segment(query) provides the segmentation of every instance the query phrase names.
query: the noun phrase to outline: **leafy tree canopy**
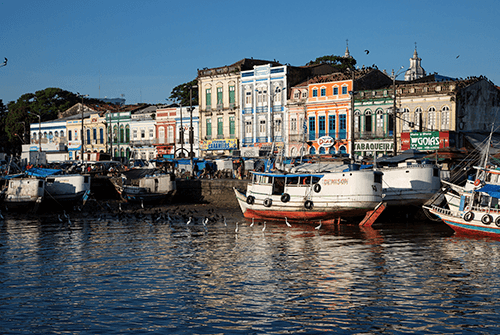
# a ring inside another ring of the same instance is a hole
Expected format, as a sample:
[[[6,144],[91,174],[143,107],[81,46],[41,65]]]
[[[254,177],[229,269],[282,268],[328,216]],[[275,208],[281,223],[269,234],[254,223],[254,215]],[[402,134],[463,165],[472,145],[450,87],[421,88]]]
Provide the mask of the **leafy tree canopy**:
[[[351,57],[347,57],[332,55],[324,55],[326,56],[319,57],[317,58],[313,61],[308,62],[306,65],[324,64],[329,64],[333,66],[339,70],[340,71],[344,71],[350,68],[353,68],[356,64],[357,63],[355,59]]]
[[[39,122],[37,114],[41,116],[41,122],[56,119],[59,112],[66,110],[82,100],[74,93],[57,88],[46,88],[45,90],[41,90],[34,93],[28,93],[23,95],[15,102],[8,103],[8,112],[5,121],[5,132],[10,141],[19,140],[18,135],[28,132],[30,123]]]
[[[191,81],[177,86],[173,88],[169,99],[172,99],[174,102],[182,104],[184,106],[190,106],[190,87],[197,85],[197,78]],[[194,106],[198,105],[198,88],[192,88],[192,105]]]

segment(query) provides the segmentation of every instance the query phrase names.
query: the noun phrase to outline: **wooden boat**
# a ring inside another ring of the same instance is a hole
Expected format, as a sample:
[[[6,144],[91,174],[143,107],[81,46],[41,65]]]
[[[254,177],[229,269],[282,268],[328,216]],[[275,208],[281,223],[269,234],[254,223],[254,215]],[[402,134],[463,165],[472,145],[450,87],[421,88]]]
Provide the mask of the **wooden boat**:
[[[382,172],[370,170],[358,170],[344,164],[317,164],[295,167],[290,173],[276,172],[252,172],[252,179],[245,192],[234,189],[238,202],[245,217],[263,220],[282,220],[307,221],[317,221],[321,220],[326,223],[341,219],[354,220],[364,216],[382,202]]]
[[[444,195],[445,201],[438,202],[434,202],[424,205],[423,208],[438,217],[455,231],[456,233],[464,235],[479,235],[500,238],[500,170],[497,166],[492,166],[488,164],[491,139],[491,133],[489,139],[485,145],[484,156],[482,167],[474,167],[477,171],[475,180],[468,180],[464,186],[455,185],[449,182],[445,183],[446,187],[443,188],[440,193]]]

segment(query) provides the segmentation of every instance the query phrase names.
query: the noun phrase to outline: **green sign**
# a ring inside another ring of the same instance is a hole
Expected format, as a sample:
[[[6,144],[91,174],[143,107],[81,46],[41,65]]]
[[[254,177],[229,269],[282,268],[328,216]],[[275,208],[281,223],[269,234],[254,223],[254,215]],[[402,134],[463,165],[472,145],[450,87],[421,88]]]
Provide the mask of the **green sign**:
[[[428,132],[410,133],[410,149],[425,150],[435,150],[439,149],[439,131],[431,131],[433,132]]]

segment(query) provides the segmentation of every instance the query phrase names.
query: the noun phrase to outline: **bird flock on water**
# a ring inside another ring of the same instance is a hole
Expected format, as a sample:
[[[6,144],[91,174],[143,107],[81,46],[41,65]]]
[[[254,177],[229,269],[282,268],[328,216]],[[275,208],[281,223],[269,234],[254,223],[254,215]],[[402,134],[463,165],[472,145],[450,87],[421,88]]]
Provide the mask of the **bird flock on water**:
[[[196,209],[182,208],[176,207],[171,211],[165,211],[159,208],[146,213],[140,210],[125,210],[120,202],[115,209],[108,203],[101,205],[101,211],[93,218],[98,222],[105,222],[110,223],[110,221],[132,220],[146,221],[151,225],[152,223],[161,224],[175,224],[182,225],[183,223],[187,226],[193,226],[200,223],[206,231],[208,225],[222,222],[226,228],[228,225],[228,221],[224,215],[216,213],[216,209],[208,209],[205,215],[200,218],[200,214]],[[74,223],[65,209],[62,212],[57,214],[57,221],[62,225],[70,226]],[[238,221],[235,224],[234,231],[237,235],[240,231],[240,225],[243,224]],[[266,221],[258,222],[259,225],[262,225],[262,232],[266,231],[267,225]],[[284,217],[284,222],[286,226],[291,228],[292,226],[287,217]],[[257,222],[253,217],[249,226],[251,229]],[[319,219],[319,225],[315,226],[315,230],[320,230],[323,224]],[[82,211],[81,207],[75,206],[73,209],[80,212]],[[0,221],[5,219],[0,210]],[[140,204],[141,209],[144,209],[144,203]],[[89,215],[81,213],[80,215]]]

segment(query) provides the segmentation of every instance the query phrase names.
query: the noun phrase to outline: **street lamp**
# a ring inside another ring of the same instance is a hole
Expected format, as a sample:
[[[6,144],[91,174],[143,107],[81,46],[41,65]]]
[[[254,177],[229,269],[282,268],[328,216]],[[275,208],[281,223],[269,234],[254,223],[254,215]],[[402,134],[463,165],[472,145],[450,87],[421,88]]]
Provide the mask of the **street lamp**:
[[[192,173],[194,173],[193,156],[194,156],[193,149],[194,136],[193,121],[193,115],[192,96],[192,92],[193,88],[198,88],[198,86],[197,85],[194,85],[190,86],[190,125],[189,134],[190,150],[191,168]]]
[[[393,68],[391,77],[393,81],[393,140],[394,144],[393,142],[394,149],[393,147],[394,156],[398,155],[397,154],[397,134],[396,129],[397,118],[396,113],[397,115],[396,108],[396,89],[395,82],[396,78],[403,72],[404,65],[403,67],[402,65],[396,74]]]
[[[82,98],[81,111],[81,159],[83,164],[84,159],[83,154],[84,156],[84,112],[83,103],[84,97],[88,97],[89,96],[88,94],[84,95],[81,94],[77,92],[77,96]]]
[[[28,111],[27,113],[32,115],[36,115],[38,117],[39,121],[39,129],[38,136],[39,148],[39,152],[41,152],[42,151],[41,146],[41,115],[33,112]]]

